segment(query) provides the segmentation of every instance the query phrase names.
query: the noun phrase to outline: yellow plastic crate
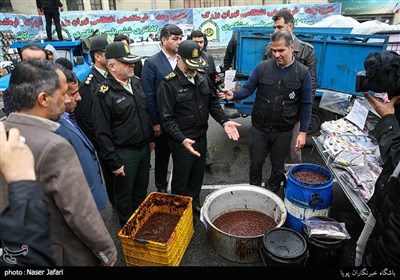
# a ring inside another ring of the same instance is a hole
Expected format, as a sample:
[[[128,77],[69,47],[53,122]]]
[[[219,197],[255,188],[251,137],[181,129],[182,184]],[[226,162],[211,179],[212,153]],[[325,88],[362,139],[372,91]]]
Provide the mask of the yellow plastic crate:
[[[193,222],[192,201],[192,197],[164,194],[166,193],[151,192],[119,232],[118,235],[120,239],[125,260],[127,266],[178,266],[194,233]],[[167,243],[162,243],[149,240],[137,239],[133,238],[138,231],[154,213],[163,213],[181,216]]]

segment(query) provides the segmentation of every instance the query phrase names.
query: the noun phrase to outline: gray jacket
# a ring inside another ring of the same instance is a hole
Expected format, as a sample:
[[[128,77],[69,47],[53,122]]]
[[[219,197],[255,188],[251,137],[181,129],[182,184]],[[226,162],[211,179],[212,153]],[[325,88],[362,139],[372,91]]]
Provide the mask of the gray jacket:
[[[35,169],[37,180],[43,183],[45,192],[48,197],[51,216],[51,235],[53,256],[57,266],[91,266],[100,265],[100,260],[109,265],[116,257],[117,253],[115,245],[98,211],[81,166],[74,149],[66,140],[54,132],[60,124],[45,119],[22,114],[12,113],[4,122],[6,129],[14,127],[19,129],[33,153],[35,161]],[[8,204],[8,189],[3,176],[0,174],[0,196],[5,200],[0,206],[0,213]]]

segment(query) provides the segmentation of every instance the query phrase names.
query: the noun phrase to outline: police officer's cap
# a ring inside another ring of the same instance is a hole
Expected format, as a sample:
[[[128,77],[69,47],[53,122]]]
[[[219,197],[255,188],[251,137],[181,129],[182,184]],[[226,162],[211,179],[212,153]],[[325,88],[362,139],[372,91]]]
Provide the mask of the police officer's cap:
[[[178,55],[181,56],[183,61],[185,62],[189,69],[198,70],[196,69],[207,67],[208,65],[206,61],[201,57],[201,53],[199,45],[197,42],[190,40],[186,40],[182,42],[181,43],[178,50]]]
[[[97,51],[105,51],[105,49],[109,43],[106,37],[102,36],[97,36],[99,37],[93,37],[95,38],[91,39],[90,52]]]
[[[125,43],[121,42],[117,41],[119,42],[114,42],[110,44],[106,47],[105,54],[105,55],[107,59],[111,59],[112,58],[124,63],[132,64],[142,59],[138,56],[134,55],[130,53],[130,48]]]

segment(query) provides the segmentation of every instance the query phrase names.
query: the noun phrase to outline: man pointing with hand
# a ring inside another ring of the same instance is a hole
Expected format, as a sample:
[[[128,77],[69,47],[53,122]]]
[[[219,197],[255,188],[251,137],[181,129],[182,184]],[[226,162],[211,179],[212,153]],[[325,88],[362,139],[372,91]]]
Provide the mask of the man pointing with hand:
[[[216,95],[213,91],[210,79],[201,69],[208,65],[202,57],[199,45],[195,41],[187,40],[180,44],[177,57],[178,61],[175,70],[167,75],[161,82],[157,91],[157,102],[160,114],[162,128],[169,136],[168,143],[172,153],[173,163],[173,172],[171,186],[171,192],[175,194],[191,196],[193,200],[193,209],[195,213],[200,214],[200,204],[199,197],[204,177],[207,143],[206,134],[208,127],[209,113],[219,123],[223,126],[225,132],[231,140],[239,140],[237,128],[240,124],[229,120],[222,110]]]

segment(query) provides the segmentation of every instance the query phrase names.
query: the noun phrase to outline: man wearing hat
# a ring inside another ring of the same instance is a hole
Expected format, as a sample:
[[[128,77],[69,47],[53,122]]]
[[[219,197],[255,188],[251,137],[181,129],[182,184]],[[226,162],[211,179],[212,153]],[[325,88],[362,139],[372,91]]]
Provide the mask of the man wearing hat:
[[[98,146],[98,152],[103,159],[107,169],[113,174],[112,182],[115,206],[120,225],[123,226],[133,213],[145,199],[149,180],[150,160],[150,140],[153,132],[147,108],[146,97],[140,79],[134,76],[134,63],[140,60],[140,57],[131,54],[128,46],[121,42],[113,42],[106,47],[105,54],[107,61],[108,76],[101,85],[94,96],[93,105],[94,130]]]
[[[157,104],[159,109],[162,127],[169,137],[168,142],[172,153],[173,163],[173,172],[171,186],[171,193],[193,197],[193,209],[195,213],[200,214],[200,202],[199,198],[204,176],[207,145],[206,133],[208,128],[209,113],[222,126],[230,139],[238,140],[239,134],[237,127],[241,125],[229,120],[222,110],[209,78],[201,69],[208,65],[201,55],[200,47],[196,41],[186,40],[181,43],[178,50],[177,63],[175,70],[167,75],[161,82],[157,90]]]
[[[106,36],[98,36],[91,39],[91,43],[89,51],[91,59],[94,64],[90,73],[89,74],[80,85],[79,90],[81,96],[81,100],[78,103],[73,113],[73,115],[78,125],[87,137],[92,143],[96,150],[99,149],[95,138],[93,126],[92,111],[93,96],[100,85],[106,78],[108,72],[107,71],[105,53],[105,49],[109,43]],[[112,205],[114,205],[114,201],[112,187],[112,173],[105,166],[103,158],[99,154],[98,157],[102,171],[105,186],[106,186],[108,197]]]
[[[79,90],[82,100],[78,104],[74,112],[75,118],[79,126],[85,134],[97,148],[97,143],[94,136],[92,114],[92,105],[93,95],[100,85],[105,79],[107,75],[107,71],[105,53],[105,49],[109,43],[106,37],[101,36],[97,36],[91,40],[90,51],[90,55],[91,59],[94,64],[91,71],[81,84]]]

